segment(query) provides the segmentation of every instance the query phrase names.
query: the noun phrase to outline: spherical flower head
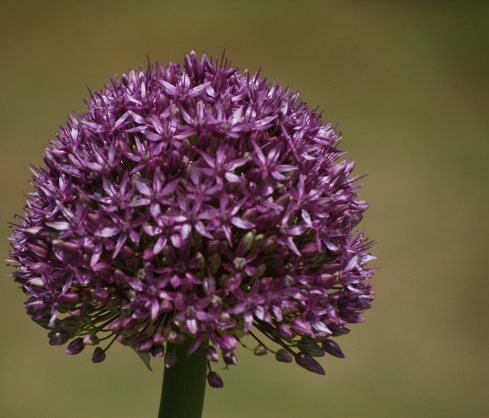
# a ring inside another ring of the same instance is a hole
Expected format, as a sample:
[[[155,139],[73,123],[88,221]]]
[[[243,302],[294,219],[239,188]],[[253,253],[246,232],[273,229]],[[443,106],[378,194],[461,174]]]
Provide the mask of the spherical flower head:
[[[272,352],[280,362],[295,362],[314,373],[325,374],[315,358],[327,352],[339,358],[344,354],[330,338],[350,332],[346,325],[363,321],[361,314],[374,298],[369,281],[374,270],[364,266],[373,257],[367,252],[371,245],[356,228],[368,204],[357,199],[356,177],[351,177],[354,162],[337,160],[344,153],[337,148],[340,137],[334,127],[299,99],[299,95],[254,75],[231,68],[227,60],[213,62],[203,55],[200,61],[193,52],[185,57],[183,68],[171,62],[166,68],[158,63],[111,80],[104,90],[91,93],[87,114],[71,116],[43,154],[45,165],[34,171],[34,191],[29,196],[24,215],[13,228],[11,259],[17,266],[12,275],[29,298],[25,304],[31,319],[50,330],[48,336],[52,345],[69,343],[66,354],[78,354],[87,345],[96,345],[92,361],[104,361],[106,349],[98,344],[117,340],[143,354],[163,357],[166,343],[179,343],[185,338],[194,338],[189,354],[202,345],[209,362],[223,359],[228,366],[238,363],[234,350],[246,334],[257,340],[255,347],[249,347],[257,356]],[[221,378],[211,370],[208,378],[211,386],[222,387]],[[168,368],[178,360],[167,350],[164,361]]]

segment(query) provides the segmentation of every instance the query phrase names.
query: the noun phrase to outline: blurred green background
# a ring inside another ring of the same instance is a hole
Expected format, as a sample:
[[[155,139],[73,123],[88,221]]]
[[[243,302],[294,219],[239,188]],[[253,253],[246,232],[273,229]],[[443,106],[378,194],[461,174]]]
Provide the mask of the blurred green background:
[[[192,51],[220,57],[225,46],[234,65],[256,71],[296,91],[312,107],[324,110],[324,119],[340,125],[343,136],[342,147],[357,164],[356,174],[368,173],[360,196],[372,205],[362,223],[369,237],[378,242],[373,251],[378,258],[371,266],[381,266],[373,281],[377,295],[374,308],[366,313],[367,322],[353,327],[352,333],[339,340],[347,356],[344,361],[329,356],[321,360],[328,376],[312,375],[294,365],[278,364],[271,356],[258,358],[243,350],[238,353],[240,365],[223,374],[225,389],[207,391],[204,417],[376,417],[489,417],[488,259],[489,147],[489,2],[394,1],[190,1],[4,1],[0,1],[0,200],[1,258],[8,257],[7,224],[15,212],[21,213],[29,187],[29,164],[41,165],[41,152],[71,111],[83,111],[82,98],[89,97],[86,88],[99,89],[109,77],[146,64],[146,55],[165,64],[171,61],[182,62],[183,54]],[[162,361],[153,361],[154,370],[151,374],[129,349],[114,345],[104,363],[92,365],[89,350],[76,357],[64,356],[62,347],[50,347],[44,330],[34,325],[23,311],[24,296],[9,277],[0,281],[0,416],[7,418],[156,417],[163,371]],[[12,270],[1,265],[1,276]]]

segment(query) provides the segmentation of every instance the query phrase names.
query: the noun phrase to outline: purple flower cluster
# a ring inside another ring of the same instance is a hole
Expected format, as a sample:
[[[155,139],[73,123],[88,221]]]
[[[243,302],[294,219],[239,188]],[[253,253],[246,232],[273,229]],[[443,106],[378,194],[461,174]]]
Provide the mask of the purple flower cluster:
[[[204,56],[199,60],[193,52],[185,57],[183,68],[171,62],[166,68],[158,63],[111,80],[103,91],[92,92],[87,114],[71,116],[44,153],[45,166],[34,170],[34,188],[11,238],[11,261],[17,264],[13,276],[28,296],[26,310],[35,322],[49,329],[49,343],[56,346],[70,342],[65,353],[77,354],[87,346],[115,340],[158,358],[165,355],[165,344],[194,338],[189,354],[202,345],[208,362],[224,361],[228,366],[238,363],[234,351],[240,343],[260,356],[272,351],[279,362],[295,362],[311,372],[325,374],[315,358],[327,353],[342,358],[343,352],[331,338],[350,332],[345,324],[363,322],[362,313],[374,298],[368,281],[374,270],[363,266],[374,257],[366,252],[372,245],[355,229],[368,205],[357,199],[356,177],[350,177],[355,163],[336,160],[345,153],[336,148],[339,138],[335,128],[288,90],[254,75],[231,68],[227,60],[213,62]],[[222,379],[209,366],[209,385],[222,387]],[[106,348],[96,347],[92,361],[104,361]],[[164,360],[168,368],[177,360],[168,349]],[[240,339],[250,335],[256,342],[256,347],[245,346]]]

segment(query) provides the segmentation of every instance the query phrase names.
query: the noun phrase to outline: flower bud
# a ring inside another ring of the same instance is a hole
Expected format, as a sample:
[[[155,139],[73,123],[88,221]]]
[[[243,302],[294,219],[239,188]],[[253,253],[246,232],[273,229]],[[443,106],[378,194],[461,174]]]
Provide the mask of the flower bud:
[[[216,273],[219,269],[222,263],[222,261],[221,256],[217,253],[212,253],[208,258],[208,265],[210,269],[211,274],[215,275]]]
[[[126,346],[131,344],[130,339],[130,338],[128,335],[120,334],[118,336],[117,334],[116,340],[123,345],[127,345]]]
[[[93,363],[99,363],[104,361],[106,357],[106,353],[105,352],[102,348],[98,347],[96,347],[93,355],[91,360],[92,360]]]
[[[163,356],[165,351],[164,346],[161,344],[157,345],[153,345],[151,349],[151,354],[154,358],[158,358]]]
[[[224,352],[223,354],[223,358],[224,362],[228,365],[236,365],[238,361],[237,362],[237,358],[233,352],[229,351],[230,352]]]
[[[111,292],[107,289],[100,289],[99,291],[95,292],[95,298],[97,301],[98,302],[105,305],[110,302],[111,296]],[[102,263],[97,263],[100,264]]]
[[[302,340],[297,343],[297,348],[301,351],[307,352],[308,353],[314,357],[321,357],[325,355],[325,350],[322,349],[316,342],[309,340]]]
[[[177,344],[182,344],[185,339],[185,335],[180,333],[174,332],[176,331],[171,331],[168,335],[167,340],[170,342]]]
[[[53,345],[55,346],[64,344],[69,340],[70,336],[68,333],[59,328],[52,331],[48,334],[49,341],[49,345]]]
[[[49,325],[51,317],[48,313],[47,315],[42,316],[42,317],[35,320],[35,323],[43,327],[44,328],[49,329],[51,328]]]
[[[185,166],[182,163],[182,156],[178,151],[174,150],[170,153],[169,160],[169,166],[171,171],[173,172]]]
[[[74,305],[80,302],[81,301],[81,297],[78,293],[74,292],[66,292],[59,297],[60,301],[67,304]]]
[[[220,338],[219,342],[219,346],[222,350],[226,352],[235,350],[237,347],[237,342],[234,336],[233,336],[229,334],[225,334]]]
[[[151,348],[152,348],[153,344],[152,338],[146,338],[140,343],[138,348],[140,353],[149,352],[150,352]]]
[[[203,286],[204,291],[208,297],[209,296],[211,295],[215,292],[216,288],[216,282],[214,278],[212,277],[208,277],[204,279]]]
[[[86,345],[98,345],[100,341],[98,336],[95,334],[90,334],[86,336],[85,336],[83,340],[83,343]]]
[[[124,245],[121,249],[120,253],[122,258],[126,260],[133,259],[135,256],[135,251],[130,247],[126,245]]]
[[[306,369],[307,370],[317,374],[324,375],[325,375],[325,371],[324,370],[321,366],[309,353],[305,352],[301,352],[296,355],[295,360],[298,365]]]
[[[117,320],[113,322],[109,325],[109,327],[110,331],[116,334],[121,331],[123,327],[122,325],[122,321],[121,320]]]
[[[312,258],[316,256],[318,251],[317,245],[314,243],[307,243],[305,246],[300,249],[300,251],[303,257],[306,258]]]
[[[22,229],[22,232],[26,235],[32,238],[42,238],[47,237],[50,235],[49,234],[43,227],[39,226],[33,226],[33,227]],[[62,240],[58,240],[56,241],[60,241]]]
[[[327,339],[322,342],[322,348],[329,354],[336,357],[341,358],[345,358],[345,356],[338,344],[334,341],[329,339]]]
[[[293,359],[291,355],[286,351],[283,349],[279,349],[276,354],[275,357],[279,362],[290,363],[294,360]]]
[[[153,335],[152,340],[154,345],[158,345],[161,344],[166,341],[165,337],[160,334],[160,333],[157,332]]]
[[[214,254],[219,252],[221,247],[221,242],[218,240],[209,240],[207,244],[207,253],[210,255]]]
[[[149,261],[153,259],[155,256],[155,255],[152,248],[146,248],[143,253],[142,259],[145,261]]]
[[[166,368],[170,368],[176,364],[177,360],[178,360],[176,355],[174,353],[170,352],[167,351],[165,355],[165,366]]]
[[[129,316],[122,319],[121,324],[122,328],[129,330],[133,329],[138,323],[138,320],[132,316]]]
[[[80,353],[85,347],[85,345],[83,341],[83,338],[76,338],[70,343],[65,351],[65,354],[70,355],[75,355]]]
[[[290,328],[286,325],[282,323],[279,323],[276,328],[276,331],[279,336],[286,339],[289,339],[293,337],[293,334]]]
[[[90,326],[93,324],[89,315],[85,314],[85,312],[86,312],[84,308],[80,309],[80,314],[81,316],[79,317],[81,324],[85,325],[86,326]],[[74,314],[73,316],[75,316]]]
[[[365,318],[364,318],[357,314],[352,314],[341,312],[340,313],[340,317],[345,321],[348,323],[361,323],[365,321]]]
[[[254,350],[254,354],[258,356],[262,356],[268,354],[268,350],[267,349],[263,344],[259,344]]]
[[[244,236],[242,239],[242,240],[244,244],[244,249],[245,253],[250,251],[254,243],[254,234],[250,231],[248,231]]]
[[[62,246],[63,250],[73,253],[74,253],[80,250],[81,248],[80,244],[78,242],[74,241],[66,241],[68,242],[64,242]]]
[[[303,319],[300,317],[295,317],[297,318],[293,318],[291,322],[291,326],[293,330],[300,334],[306,335],[310,335],[312,332],[311,326]]]
[[[72,317],[69,317],[62,320],[59,325],[62,329],[68,333],[73,333],[76,331],[80,324],[78,320]]]
[[[251,221],[257,216],[255,215],[259,212],[255,209],[257,208],[250,208],[246,210],[242,216],[245,220]]]
[[[212,371],[208,373],[207,378],[209,385],[214,388],[222,388],[223,386],[223,382],[220,376],[215,372],[212,372]]]
[[[219,356],[216,350],[213,346],[207,346],[204,350],[204,354],[207,360],[210,361],[215,362],[219,362]]]

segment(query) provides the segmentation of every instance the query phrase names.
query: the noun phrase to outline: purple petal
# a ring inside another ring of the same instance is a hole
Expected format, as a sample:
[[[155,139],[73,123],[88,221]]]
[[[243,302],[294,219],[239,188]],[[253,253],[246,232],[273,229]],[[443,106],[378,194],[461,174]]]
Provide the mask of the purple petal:
[[[115,235],[120,229],[120,227],[106,227],[99,231],[100,232],[95,233],[96,236],[105,237],[111,237]]]
[[[255,224],[245,219],[243,219],[238,217],[234,217],[231,219],[231,223],[235,226],[242,229],[250,229],[255,227]]]
[[[306,321],[299,317],[295,317],[297,318],[293,318],[291,322],[291,326],[293,330],[300,334],[307,335],[311,335],[312,331],[311,327]]]
[[[58,221],[54,222],[46,222],[45,225],[51,228],[62,231],[67,230],[68,230],[70,226],[68,222],[64,221]]]

